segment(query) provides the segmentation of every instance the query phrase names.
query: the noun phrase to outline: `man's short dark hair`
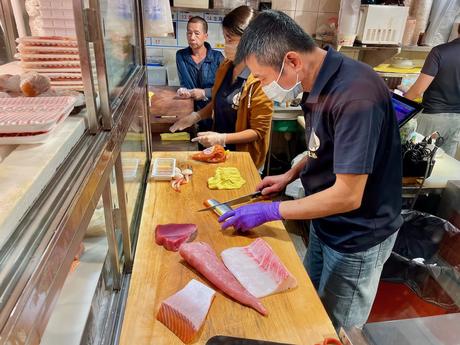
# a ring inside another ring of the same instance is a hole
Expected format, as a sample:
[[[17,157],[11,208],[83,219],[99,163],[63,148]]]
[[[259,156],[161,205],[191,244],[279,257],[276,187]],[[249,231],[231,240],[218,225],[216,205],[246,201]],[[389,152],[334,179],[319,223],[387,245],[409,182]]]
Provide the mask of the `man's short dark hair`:
[[[207,33],[208,31],[208,25],[207,21],[203,18],[199,16],[193,16],[195,17],[191,17],[188,21],[187,26],[188,29],[188,24],[193,23],[201,23],[203,28],[204,33]]]
[[[286,53],[290,51],[303,52],[309,52],[313,50],[316,45],[313,39],[291,18],[286,13],[270,10],[261,12],[249,25],[246,29],[238,45],[235,63],[237,64],[247,59],[250,55],[254,55],[259,63],[270,66],[280,68]]]

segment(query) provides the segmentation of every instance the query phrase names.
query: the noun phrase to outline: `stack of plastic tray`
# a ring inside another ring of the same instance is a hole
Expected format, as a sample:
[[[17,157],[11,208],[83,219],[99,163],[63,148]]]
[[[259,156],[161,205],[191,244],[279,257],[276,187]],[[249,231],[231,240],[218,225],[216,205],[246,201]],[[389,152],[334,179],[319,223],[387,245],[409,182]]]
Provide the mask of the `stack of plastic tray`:
[[[76,37],[72,0],[26,0],[26,9],[29,15],[29,21],[32,34],[36,36],[67,36]]]
[[[55,89],[67,89],[81,91],[83,90],[83,85],[79,55],[78,44],[75,38],[52,36],[54,37],[46,37],[30,36],[17,39],[18,47],[18,53],[16,57],[21,60],[20,64],[24,71],[34,71],[49,77],[51,82],[51,86]]]
[[[57,97],[30,97],[0,98],[0,144],[33,144],[44,143],[61,122],[65,120],[74,108],[75,101],[75,97],[65,96]]]

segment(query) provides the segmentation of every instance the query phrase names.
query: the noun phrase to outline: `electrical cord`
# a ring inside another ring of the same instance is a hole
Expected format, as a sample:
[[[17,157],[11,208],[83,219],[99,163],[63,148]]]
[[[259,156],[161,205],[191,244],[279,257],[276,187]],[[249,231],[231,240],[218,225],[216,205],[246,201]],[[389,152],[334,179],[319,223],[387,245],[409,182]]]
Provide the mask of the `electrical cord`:
[[[403,159],[409,159],[413,162],[416,163],[429,159],[432,155],[432,151],[433,150],[428,147],[429,143],[423,141],[419,143],[407,142],[403,145]]]
[[[440,136],[439,132],[434,132],[429,136],[424,138],[421,142],[417,143],[408,140],[402,147],[403,157],[403,169],[405,169],[406,163],[410,162],[415,166],[420,166],[420,163],[425,163],[425,168],[422,176],[420,169],[415,169],[420,173],[421,181],[418,182],[418,188],[412,201],[410,208],[412,210],[420,194],[426,178],[429,176],[434,164],[434,159],[437,149],[445,143],[444,138]]]

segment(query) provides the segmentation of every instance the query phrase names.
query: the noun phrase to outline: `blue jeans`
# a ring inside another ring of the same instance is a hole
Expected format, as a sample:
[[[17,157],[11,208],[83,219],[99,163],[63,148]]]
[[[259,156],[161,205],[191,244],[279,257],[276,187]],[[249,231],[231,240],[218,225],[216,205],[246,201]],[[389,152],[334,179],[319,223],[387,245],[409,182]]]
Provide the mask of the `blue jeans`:
[[[353,326],[362,327],[366,322],[376,295],[379,281],[384,263],[389,258],[397,236],[397,232],[379,244],[365,251],[354,253],[344,253],[336,251],[328,246],[318,238],[312,225],[311,227],[308,248],[304,264],[311,279],[334,326],[338,331],[341,327],[348,328]]]

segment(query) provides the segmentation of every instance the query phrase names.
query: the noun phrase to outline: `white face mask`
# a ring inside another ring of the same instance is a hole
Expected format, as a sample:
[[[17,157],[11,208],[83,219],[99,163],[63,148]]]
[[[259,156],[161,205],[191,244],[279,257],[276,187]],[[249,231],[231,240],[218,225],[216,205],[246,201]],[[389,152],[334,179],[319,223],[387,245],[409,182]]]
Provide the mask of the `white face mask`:
[[[297,73],[297,80],[294,86],[289,89],[285,89],[281,86],[280,86],[278,82],[282,74],[284,67],[285,60],[283,60],[282,66],[278,77],[276,81],[272,81],[269,85],[262,86],[263,91],[265,92],[266,96],[276,102],[281,103],[294,100],[297,96],[303,92],[303,88],[300,80]]]

